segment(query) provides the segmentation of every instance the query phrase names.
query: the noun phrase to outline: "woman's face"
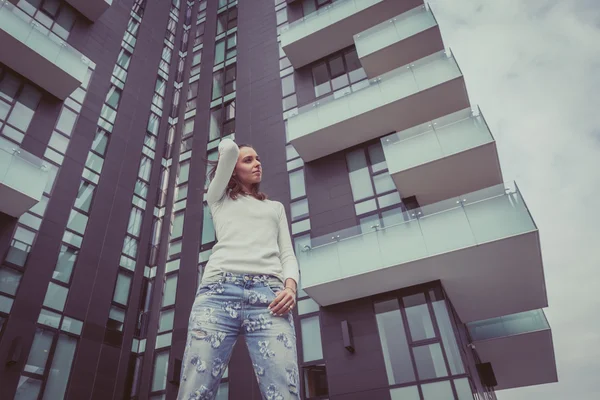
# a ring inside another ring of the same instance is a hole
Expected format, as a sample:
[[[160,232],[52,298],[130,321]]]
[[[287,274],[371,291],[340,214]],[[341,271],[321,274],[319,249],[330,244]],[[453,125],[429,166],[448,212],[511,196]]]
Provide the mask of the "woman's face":
[[[235,176],[245,185],[250,186],[261,182],[262,176],[262,170],[260,158],[252,147],[241,147],[237,163],[235,169]]]

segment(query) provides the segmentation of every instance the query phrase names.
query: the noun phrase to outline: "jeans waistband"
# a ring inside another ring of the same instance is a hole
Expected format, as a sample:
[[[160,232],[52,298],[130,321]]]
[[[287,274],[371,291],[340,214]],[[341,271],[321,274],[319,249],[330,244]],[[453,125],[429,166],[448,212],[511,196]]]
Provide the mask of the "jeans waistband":
[[[260,285],[264,286],[275,285],[283,285],[283,282],[275,276],[262,274],[238,274],[227,272],[222,272],[212,277],[207,281],[202,280],[202,284],[219,283],[228,283],[240,286],[251,286]]]

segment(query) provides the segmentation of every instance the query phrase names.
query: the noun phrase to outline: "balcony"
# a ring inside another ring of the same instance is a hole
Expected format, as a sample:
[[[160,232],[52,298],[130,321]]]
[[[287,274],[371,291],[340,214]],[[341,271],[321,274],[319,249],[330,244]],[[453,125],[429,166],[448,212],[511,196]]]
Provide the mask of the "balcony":
[[[431,204],[438,201],[502,183],[502,175],[495,141],[480,111],[467,108],[421,125],[385,137],[381,140],[390,174],[403,197],[415,196],[421,205]]]
[[[0,62],[17,72],[63,101],[84,82],[88,68],[87,59],[79,52],[40,26],[29,16],[12,4],[4,0],[0,0],[0,43],[2,43],[2,50],[0,54]]]
[[[362,89],[338,98],[331,96],[300,108],[298,114],[288,119],[288,134],[292,144],[306,163],[373,139],[379,138],[390,133],[403,130],[469,107],[469,101],[463,77],[457,63],[450,53],[439,52],[390,72],[370,81],[368,86]]]
[[[384,22],[358,34],[354,38],[356,49],[362,65],[368,77],[372,78],[444,49],[443,43],[439,27],[433,14],[428,7],[422,5]]]
[[[322,307],[437,280],[442,282],[462,321],[469,322],[545,307],[547,302],[538,230],[517,187],[513,189],[499,185],[406,212],[393,222],[384,220],[368,229],[360,226],[311,240],[311,245],[298,252],[303,288]]]
[[[294,68],[299,68],[349,46],[353,45],[353,36],[371,27],[387,20],[390,16],[397,15],[423,4],[423,0],[339,0],[310,14],[299,20],[292,22],[281,34],[281,44],[284,51]]]
[[[551,329],[542,309],[538,309],[481,321],[473,322],[467,325],[477,352],[483,362],[490,362],[499,385],[494,388],[498,390],[550,383],[558,381]]]
[[[7,214],[14,217],[19,217],[41,200],[46,184],[48,176],[42,160],[25,151],[22,150],[6,141],[0,141],[0,212]]]
[[[96,21],[112,4],[113,0],[65,0],[72,6],[87,18],[91,21]]]

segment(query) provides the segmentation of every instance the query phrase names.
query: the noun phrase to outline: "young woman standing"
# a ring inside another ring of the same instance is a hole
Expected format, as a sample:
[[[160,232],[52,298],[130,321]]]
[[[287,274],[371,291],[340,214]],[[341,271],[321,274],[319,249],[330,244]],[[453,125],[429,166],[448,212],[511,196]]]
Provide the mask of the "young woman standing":
[[[222,376],[227,367],[235,343],[240,335],[244,336],[263,398],[271,400],[297,399],[299,395],[296,338],[291,312],[296,302],[297,283],[299,279],[298,264],[294,252],[284,207],[281,203],[269,200],[259,190],[262,174],[260,158],[252,147],[247,145],[237,146],[232,140],[224,139],[219,145],[219,158],[213,171],[207,195],[207,200],[213,219],[217,240],[203,274],[190,315],[187,340],[182,365],[182,372],[178,400],[214,400]]]

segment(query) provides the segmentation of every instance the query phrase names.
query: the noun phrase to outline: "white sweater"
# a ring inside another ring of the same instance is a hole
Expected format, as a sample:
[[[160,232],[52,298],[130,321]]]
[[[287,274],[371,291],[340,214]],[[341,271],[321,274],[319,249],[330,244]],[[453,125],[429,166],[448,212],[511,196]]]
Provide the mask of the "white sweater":
[[[226,194],[226,189],[238,159],[239,148],[231,139],[223,139],[219,145],[220,157],[215,176],[210,184],[206,198],[212,215],[217,240],[204,272],[203,279],[209,279],[222,272],[229,272],[237,274],[272,275],[284,281],[290,277],[297,283],[299,279],[298,264],[293,248],[284,206],[279,202],[268,200],[261,201],[251,196],[241,195],[234,201]]]

